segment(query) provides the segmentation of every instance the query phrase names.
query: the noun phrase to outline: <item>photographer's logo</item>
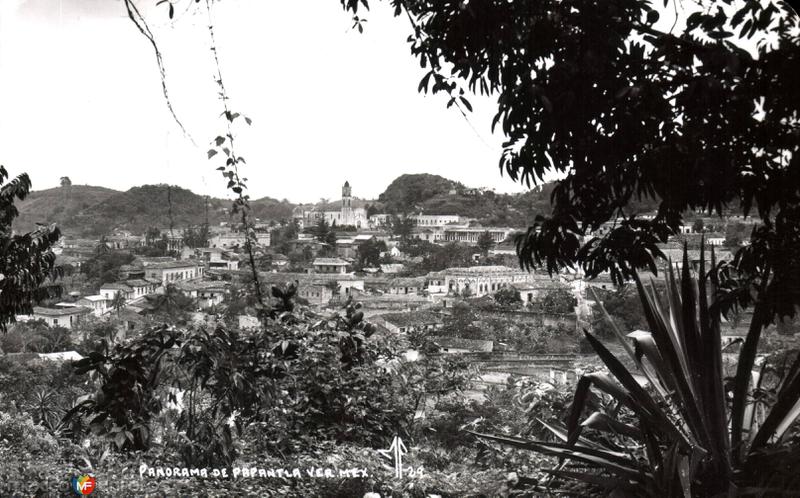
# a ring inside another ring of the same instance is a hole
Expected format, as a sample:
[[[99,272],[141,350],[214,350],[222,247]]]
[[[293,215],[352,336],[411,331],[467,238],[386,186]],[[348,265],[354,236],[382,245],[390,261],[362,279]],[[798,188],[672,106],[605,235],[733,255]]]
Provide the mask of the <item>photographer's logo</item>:
[[[402,460],[404,455],[409,452],[399,436],[395,436],[389,448],[382,450],[377,450],[380,454],[392,462],[395,472],[395,477],[401,479],[403,475],[403,471]]]
[[[71,481],[73,491],[78,495],[89,495],[95,490],[96,486],[96,480],[93,476],[86,474],[74,477],[73,477]]]
[[[424,470],[422,466],[415,468],[412,465],[404,466],[404,457],[409,451],[400,437],[395,436],[389,449],[377,450],[390,464],[384,464],[385,468],[394,470],[395,479],[401,479],[405,476],[413,478],[423,476]]]

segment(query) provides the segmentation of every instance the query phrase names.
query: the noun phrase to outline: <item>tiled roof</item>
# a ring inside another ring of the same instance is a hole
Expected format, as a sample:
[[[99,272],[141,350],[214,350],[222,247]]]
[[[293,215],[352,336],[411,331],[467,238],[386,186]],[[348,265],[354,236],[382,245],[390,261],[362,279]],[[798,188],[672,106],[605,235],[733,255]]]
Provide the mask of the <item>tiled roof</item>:
[[[348,262],[343,260],[339,258],[316,258],[313,263],[313,265],[317,265],[340,266],[345,266],[349,264]]]
[[[101,285],[100,290],[118,290],[126,292],[131,292],[133,289],[129,286],[124,284],[118,283],[109,283]]]
[[[81,298],[92,302],[100,301],[104,301],[108,300],[104,297],[100,295],[92,295],[90,296],[85,296]]]
[[[179,281],[176,285],[179,289],[188,291],[197,290],[225,290],[228,285],[223,281]]]
[[[415,312],[397,313],[391,313],[380,315],[378,316],[386,322],[387,322],[399,327],[416,326],[439,324],[443,323],[443,318],[440,314],[422,311],[413,311]]]
[[[153,282],[141,279],[130,279],[132,280],[128,280],[125,282],[128,286],[135,287],[147,287],[155,285],[159,285],[158,284],[157,282]]]
[[[173,261],[171,262],[163,262],[151,263],[146,265],[146,269],[162,269],[185,268],[195,267],[199,266],[195,263],[184,261]]]
[[[90,310],[86,308],[82,307],[72,307],[56,308],[34,307],[33,312],[34,315],[49,316],[55,317],[62,316],[74,315],[79,314],[84,314],[90,312]]]

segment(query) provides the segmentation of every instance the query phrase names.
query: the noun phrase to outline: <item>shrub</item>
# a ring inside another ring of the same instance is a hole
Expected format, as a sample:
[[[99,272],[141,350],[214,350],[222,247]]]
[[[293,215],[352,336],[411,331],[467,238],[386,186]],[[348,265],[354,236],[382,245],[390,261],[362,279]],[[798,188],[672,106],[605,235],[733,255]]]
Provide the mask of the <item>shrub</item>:
[[[635,280],[651,332],[636,332],[625,337],[615,327],[614,332],[629,357],[626,365],[588,331],[585,336],[609,371],[585,374],[578,383],[566,422],[549,428],[562,442],[554,443],[501,436],[481,435],[486,439],[570,460],[575,465],[551,470],[553,490],[573,482],[583,483],[589,493],[629,496],[717,496],[738,493],[778,496],[793,496],[800,482],[797,472],[800,450],[796,419],[800,414],[800,356],[794,354],[769,376],[771,363],[766,359],[752,381],[758,335],[764,321],[754,319],[748,339],[739,355],[736,377],[729,379],[724,376],[720,339],[721,315],[715,273],[706,274],[702,253],[699,276],[692,276],[686,250],[680,281],[670,269],[664,299]],[[754,313],[764,313],[759,302]]]
[[[26,415],[10,414],[0,410],[0,445],[6,449],[32,455],[43,455],[51,453],[57,450],[57,442],[47,431],[44,427],[33,423],[32,418]]]

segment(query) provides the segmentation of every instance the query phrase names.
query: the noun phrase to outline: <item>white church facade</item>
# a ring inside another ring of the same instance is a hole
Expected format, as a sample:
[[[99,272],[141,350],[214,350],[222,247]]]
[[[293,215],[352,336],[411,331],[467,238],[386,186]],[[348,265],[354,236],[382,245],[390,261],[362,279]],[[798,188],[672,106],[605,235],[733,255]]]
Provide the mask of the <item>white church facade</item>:
[[[299,206],[294,210],[293,216],[299,223],[301,227],[317,225],[321,219],[325,219],[329,226],[352,226],[360,229],[368,227],[368,219],[366,209],[362,207],[354,207],[351,185],[346,181],[342,188],[342,196],[340,210],[336,211],[324,211],[314,207],[310,209]]]

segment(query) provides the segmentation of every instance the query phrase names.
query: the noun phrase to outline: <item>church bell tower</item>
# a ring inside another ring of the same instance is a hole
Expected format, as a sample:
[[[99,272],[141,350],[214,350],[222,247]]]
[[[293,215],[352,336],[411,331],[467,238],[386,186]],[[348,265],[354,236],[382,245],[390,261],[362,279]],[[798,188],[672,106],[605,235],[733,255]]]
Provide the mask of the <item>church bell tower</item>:
[[[347,225],[354,225],[354,219],[352,207],[352,202],[351,189],[350,185],[347,180],[342,187],[342,199],[341,212],[342,224]]]

